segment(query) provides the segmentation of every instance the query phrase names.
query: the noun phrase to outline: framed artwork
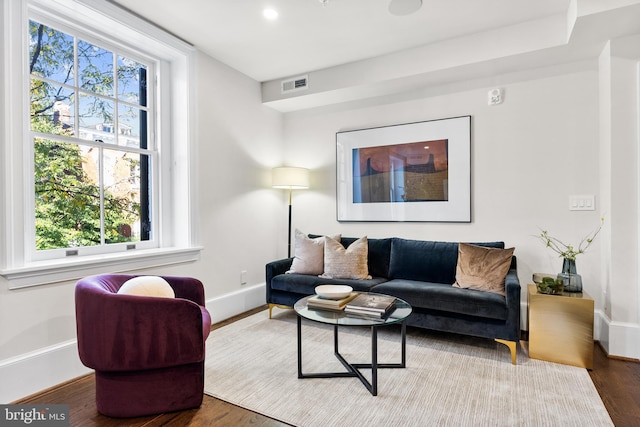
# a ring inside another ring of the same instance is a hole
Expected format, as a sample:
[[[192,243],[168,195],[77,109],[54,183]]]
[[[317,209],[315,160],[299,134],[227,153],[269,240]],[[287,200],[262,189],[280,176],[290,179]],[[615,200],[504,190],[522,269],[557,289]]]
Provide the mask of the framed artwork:
[[[357,130],[337,132],[336,137],[337,161],[337,221],[390,221],[471,222],[471,162],[470,158],[471,116],[460,117]]]

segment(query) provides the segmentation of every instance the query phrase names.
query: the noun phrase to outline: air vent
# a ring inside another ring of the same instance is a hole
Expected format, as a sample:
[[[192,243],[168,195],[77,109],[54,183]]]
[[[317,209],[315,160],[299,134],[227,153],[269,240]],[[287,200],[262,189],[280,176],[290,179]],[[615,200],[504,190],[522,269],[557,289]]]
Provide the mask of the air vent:
[[[305,90],[308,88],[308,76],[306,75],[304,76],[296,77],[291,79],[285,80],[281,82],[281,93],[287,93],[296,91]]]

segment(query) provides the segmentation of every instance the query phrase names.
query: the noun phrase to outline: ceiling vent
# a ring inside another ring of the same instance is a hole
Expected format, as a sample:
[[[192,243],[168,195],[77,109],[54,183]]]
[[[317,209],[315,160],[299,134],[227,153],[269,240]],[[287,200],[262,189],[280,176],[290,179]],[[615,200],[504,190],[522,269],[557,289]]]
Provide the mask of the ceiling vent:
[[[302,90],[306,90],[308,87],[308,76],[307,75],[303,76],[297,77],[290,79],[281,81],[281,93],[288,93]]]

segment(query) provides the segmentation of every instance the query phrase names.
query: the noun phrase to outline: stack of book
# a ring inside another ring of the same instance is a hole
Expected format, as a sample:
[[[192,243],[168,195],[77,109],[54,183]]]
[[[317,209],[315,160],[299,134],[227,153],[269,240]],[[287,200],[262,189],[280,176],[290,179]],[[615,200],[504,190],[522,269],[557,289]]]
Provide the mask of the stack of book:
[[[307,303],[307,307],[311,309],[316,309],[334,311],[343,311],[348,303],[358,296],[358,293],[352,292],[351,294],[344,298],[336,300],[323,298],[317,295],[314,296],[308,299]]]
[[[355,316],[374,318],[384,318],[395,309],[396,301],[396,297],[377,294],[361,294],[346,304],[345,309],[345,313]]]

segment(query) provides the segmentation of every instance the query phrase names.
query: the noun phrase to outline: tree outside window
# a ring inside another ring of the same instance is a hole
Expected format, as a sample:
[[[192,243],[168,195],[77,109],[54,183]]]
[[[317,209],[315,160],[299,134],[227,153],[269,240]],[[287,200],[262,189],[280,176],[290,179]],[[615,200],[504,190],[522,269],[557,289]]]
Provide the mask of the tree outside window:
[[[150,166],[153,152],[149,150],[147,140],[148,115],[146,78],[148,67],[119,52],[105,48],[32,20],[29,24],[30,46],[30,119],[34,158],[35,222],[36,250],[100,245],[151,239]]]

